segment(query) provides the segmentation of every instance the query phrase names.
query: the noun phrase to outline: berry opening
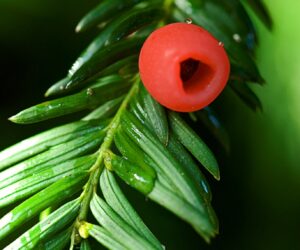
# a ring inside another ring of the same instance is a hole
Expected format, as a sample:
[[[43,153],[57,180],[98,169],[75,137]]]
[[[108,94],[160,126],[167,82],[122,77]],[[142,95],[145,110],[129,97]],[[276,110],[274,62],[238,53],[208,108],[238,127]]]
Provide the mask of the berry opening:
[[[214,73],[213,69],[208,65],[198,60],[192,58],[188,58],[180,63],[180,77],[182,81],[184,91],[188,93],[193,93],[191,92],[197,91],[204,87],[204,85],[207,85],[213,77]]]

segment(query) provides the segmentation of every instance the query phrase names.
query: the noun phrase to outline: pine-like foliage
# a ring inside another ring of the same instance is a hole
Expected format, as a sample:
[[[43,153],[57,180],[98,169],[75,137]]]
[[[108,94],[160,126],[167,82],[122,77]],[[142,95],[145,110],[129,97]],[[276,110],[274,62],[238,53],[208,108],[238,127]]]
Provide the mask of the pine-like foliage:
[[[11,234],[16,238],[4,249],[62,249],[80,244],[81,249],[89,249],[88,237],[92,237],[108,249],[163,249],[164,247],[143,222],[118,185],[117,177],[152,200],[169,210],[188,223],[208,242],[218,233],[218,221],[211,205],[211,194],[209,186],[202,171],[212,174],[218,181],[220,177],[218,165],[214,155],[202,139],[185,121],[181,114],[167,110],[157,103],[146,91],[140,81],[137,66],[137,60],[140,48],[147,36],[158,27],[173,22],[182,22],[187,18],[208,30],[223,43],[229,55],[232,69],[229,86],[247,104],[255,110],[260,108],[260,102],[248,86],[247,82],[263,83],[252,57],[252,53],[255,43],[254,27],[239,0],[153,0],[149,1],[135,0],[104,0],[81,20],[76,28],[77,33],[93,28],[99,28],[99,34],[78,58],[64,79],[50,87],[46,94],[51,100],[29,108],[10,118],[13,122],[23,124],[34,123],[80,111],[90,112],[80,120],[56,127],[25,140],[0,152],[0,208],[15,204],[14,208],[0,219],[0,241]],[[228,144],[227,137],[212,108],[209,108],[190,114],[190,118],[204,125],[226,148]],[[269,26],[270,21],[259,1],[249,1],[248,3]],[[29,221],[34,221],[40,214],[40,221],[25,232],[16,234],[16,230]]]

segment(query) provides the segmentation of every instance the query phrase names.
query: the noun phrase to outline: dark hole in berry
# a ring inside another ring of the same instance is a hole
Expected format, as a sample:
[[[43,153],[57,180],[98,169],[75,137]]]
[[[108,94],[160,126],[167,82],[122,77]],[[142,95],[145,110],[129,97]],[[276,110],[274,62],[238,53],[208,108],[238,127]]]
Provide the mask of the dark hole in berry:
[[[198,60],[192,58],[188,58],[180,63],[180,77],[182,81],[184,90],[191,93],[194,91],[197,91],[204,87],[207,83],[208,84],[213,77],[214,73],[214,70],[208,65]]]
[[[188,80],[192,78],[193,74],[194,75],[198,68],[200,63],[198,60],[195,60],[190,58],[180,63],[180,76],[183,82],[187,82]]]

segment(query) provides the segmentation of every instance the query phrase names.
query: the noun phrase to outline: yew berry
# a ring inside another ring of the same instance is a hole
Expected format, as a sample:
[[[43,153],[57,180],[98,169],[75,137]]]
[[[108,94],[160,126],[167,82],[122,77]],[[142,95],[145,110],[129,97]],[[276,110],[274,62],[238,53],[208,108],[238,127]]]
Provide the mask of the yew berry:
[[[206,30],[196,25],[184,23],[173,23],[158,29],[151,34],[144,43],[139,56],[139,69],[142,82],[150,94],[162,105],[170,109],[181,112],[190,112],[198,110],[210,104],[223,90],[228,80],[230,69],[230,65],[228,57],[221,43],[217,40]]]

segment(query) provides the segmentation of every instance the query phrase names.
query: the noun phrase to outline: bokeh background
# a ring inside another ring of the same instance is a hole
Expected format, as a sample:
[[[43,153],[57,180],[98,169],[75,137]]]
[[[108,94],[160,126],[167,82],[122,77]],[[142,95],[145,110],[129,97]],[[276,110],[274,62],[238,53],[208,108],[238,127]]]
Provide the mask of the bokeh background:
[[[232,151],[229,157],[221,157],[222,180],[217,184],[210,178],[214,195],[213,203],[220,219],[221,233],[209,246],[205,245],[192,229],[167,212],[139,196],[134,198],[137,203],[137,208],[158,237],[171,249],[249,249],[295,250],[300,249],[300,101],[300,0],[264,0],[274,21],[273,31],[269,31],[254,17],[259,42],[256,55],[259,67],[266,81],[266,86],[252,86],[263,103],[263,112],[255,113],[250,110],[228,90],[225,94],[227,104],[220,107],[219,113],[231,137]],[[97,0],[58,1],[48,0],[41,1],[35,0],[0,0],[0,150],[28,136],[54,125],[50,122],[33,125],[19,126],[8,122],[7,118],[21,109],[42,101],[44,91],[53,83],[64,76],[71,64],[96,33],[91,32],[75,35],[74,28],[77,22],[87,11],[97,4]]]

